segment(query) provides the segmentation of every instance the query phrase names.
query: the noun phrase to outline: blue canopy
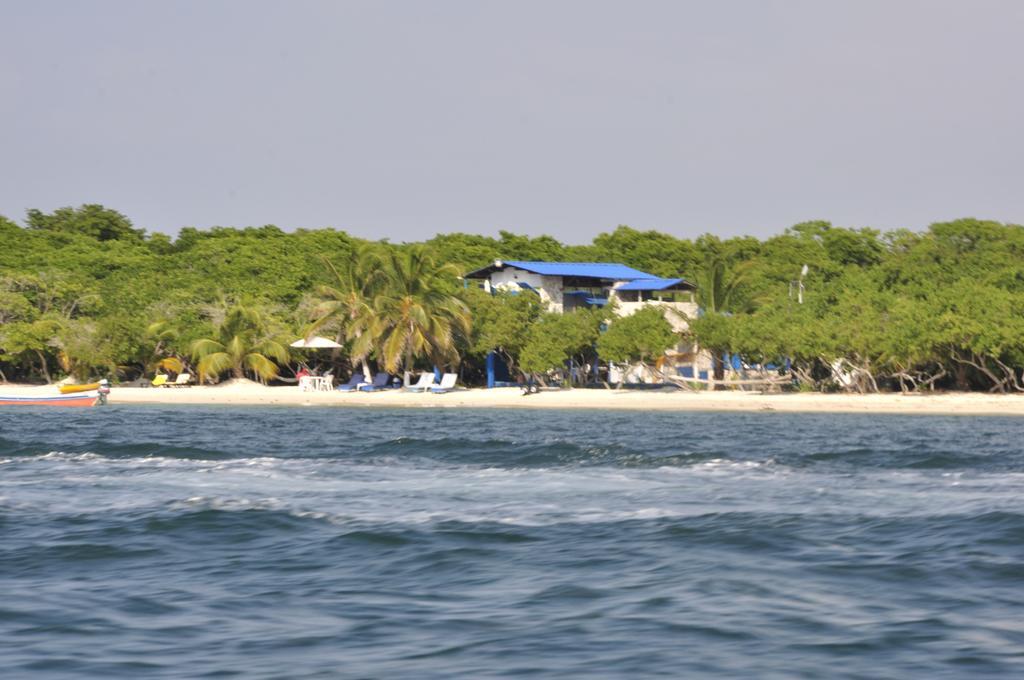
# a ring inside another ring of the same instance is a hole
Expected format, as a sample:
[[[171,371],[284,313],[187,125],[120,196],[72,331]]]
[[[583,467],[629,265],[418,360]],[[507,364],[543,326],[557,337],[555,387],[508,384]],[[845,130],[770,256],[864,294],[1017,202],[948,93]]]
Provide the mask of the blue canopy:
[[[563,296],[571,296],[583,300],[586,304],[598,306],[602,306],[606,305],[608,301],[607,298],[594,297],[593,294],[587,291],[566,291]]]
[[[620,291],[649,291],[664,290],[684,283],[686,288],[694,287],[683,278],[673,278],[669,279],[649,277],[636,279],[622,285],[616,289]]]

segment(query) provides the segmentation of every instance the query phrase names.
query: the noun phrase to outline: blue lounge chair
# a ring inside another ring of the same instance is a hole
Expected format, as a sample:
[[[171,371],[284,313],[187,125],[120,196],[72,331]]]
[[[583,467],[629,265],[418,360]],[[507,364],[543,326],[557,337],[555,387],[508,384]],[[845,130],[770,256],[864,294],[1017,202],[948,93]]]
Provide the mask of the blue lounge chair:
[[[359,386],[358,390],[369,392],[381,390],[386,388],[390,379],[390,375],[384,372],[379,372],[374,377],[373,381],[368,384],[365,383]]]
[[[361,383],[364,383],[364,375],[361,373],[354,373],[350,379],[349,382],[338,386],[336,389],[344,392],[355,391]]]

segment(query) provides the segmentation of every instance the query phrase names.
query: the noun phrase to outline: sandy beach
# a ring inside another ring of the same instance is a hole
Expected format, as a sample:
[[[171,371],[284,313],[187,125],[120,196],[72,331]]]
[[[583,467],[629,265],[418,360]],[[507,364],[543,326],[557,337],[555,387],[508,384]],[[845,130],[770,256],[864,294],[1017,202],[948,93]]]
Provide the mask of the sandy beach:
[[[266,405],[415,408],[504,408],[669,411],[775,411],[782,412],[1024,416],[1024,395],[969,393],[946,393],[927,395],[880,394],[862,395],[806,393],[766,394],[733,391],[710,392],[580,389],[546,391],[525,397],[519,388],[459,389],[446,394],[412,393],[401,390],[391,390],[372,393],[304,392],[293,386],[267,387],[251,381],[231,381],[220,385],[183,388],[113,388],[110,398],[110,404],[161,404]],[[0,395],[54,395],[58,393],[56,386],[7,385],[0,385]]]

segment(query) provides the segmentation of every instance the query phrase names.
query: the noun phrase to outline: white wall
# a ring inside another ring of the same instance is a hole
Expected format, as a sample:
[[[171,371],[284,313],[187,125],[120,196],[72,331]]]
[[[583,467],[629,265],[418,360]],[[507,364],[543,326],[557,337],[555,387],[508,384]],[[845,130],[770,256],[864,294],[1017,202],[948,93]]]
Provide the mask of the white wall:
[[[680,332],[688,329],[688,323],[681,315],[691,318],[696,318],[698,310],[698,304],[691,302],[659,302],[654,300],[641,302],[625,302],[616,298],[618,316],[623,317],[630,316],[646,306],[659,306],[667,310],[673,310],[678,313],[665,312],[665,316],[675,332]]]
[[[562,277],[554,276],[544,276],[512,267],[506,267],[505,269],[492,273],[490,277],[491,285],[496,289],[527,292],[518,285],[520,282],[525,283],[537,290],[540,294],[541,299],[548,304],[550,311],[559,312],[563,311],[563,290]]]

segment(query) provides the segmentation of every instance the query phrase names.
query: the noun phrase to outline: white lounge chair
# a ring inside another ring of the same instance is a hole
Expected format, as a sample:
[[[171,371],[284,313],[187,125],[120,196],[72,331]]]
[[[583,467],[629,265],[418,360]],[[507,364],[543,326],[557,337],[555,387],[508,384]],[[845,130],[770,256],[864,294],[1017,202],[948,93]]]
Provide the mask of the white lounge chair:
[[[405,389],[408,391],[418,391],[425,392],[436,386],[434,382],[434,374],[429,372],[425,372],[420,375],[418,380],[415,384],[407,386]]]
[[[190,387],[191,376],[188,372],[183,372],[178,374],[174,381],[165,383],[165,386],[170,387]]]
[[[433,393],[441,394],[446,393],[455,387],[457,380],[457,374],[445,373],[442,378],[439,384],[434,385],[430,388]]]

